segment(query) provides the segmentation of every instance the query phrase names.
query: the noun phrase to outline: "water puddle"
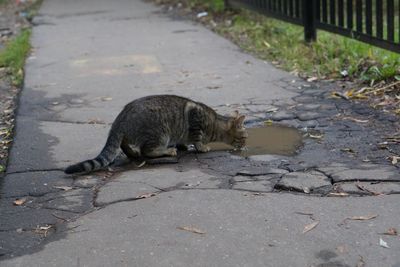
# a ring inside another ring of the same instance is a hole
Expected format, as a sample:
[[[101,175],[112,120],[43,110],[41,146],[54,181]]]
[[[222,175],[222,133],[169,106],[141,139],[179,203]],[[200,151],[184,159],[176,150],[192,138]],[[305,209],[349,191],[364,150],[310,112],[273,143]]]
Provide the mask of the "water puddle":
[[[214,143],[208,144],[213,151],[230,150],[232,154],[239,155],[245,157],[256,155],[260,155],[271,154],[289,156],[295,155],[297,151],[302,145],[303,137],[300,131],[299,132],[296,128],[274,125],[257,128],[249,128],[247,129],[249,136],[247,141],[245,150],[237,151],[233,151],[231,146],[221,143]]]

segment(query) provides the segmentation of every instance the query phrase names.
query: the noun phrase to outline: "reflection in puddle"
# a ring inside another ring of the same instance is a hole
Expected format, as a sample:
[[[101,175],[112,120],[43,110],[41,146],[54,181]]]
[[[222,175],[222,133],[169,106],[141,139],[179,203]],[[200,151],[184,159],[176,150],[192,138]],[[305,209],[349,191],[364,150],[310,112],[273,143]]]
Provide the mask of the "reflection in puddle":
[[[303,138],[301,132],[294,128],[290,127],[273,125],[269,126],[265,126],[261,128],[249,128],[247,129],[249,136],[246,143],[246,149],[239,151],[233,151],[230,153],[245,157],[255,155],[273,154],[291,156],[295,154],[297,150],[301,147]],[[221,143],[209,143],[211,150],[232,150],[231,146]]]

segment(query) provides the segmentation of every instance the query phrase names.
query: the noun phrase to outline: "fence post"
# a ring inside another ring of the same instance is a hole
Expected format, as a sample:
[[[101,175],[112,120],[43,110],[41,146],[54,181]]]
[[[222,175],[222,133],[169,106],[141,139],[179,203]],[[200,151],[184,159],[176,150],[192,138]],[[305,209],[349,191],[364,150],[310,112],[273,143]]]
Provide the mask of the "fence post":
[[[320,1],[318,0],[302,0],[302,13],[303,17],[304,33],[304,37],[306,42],[308,42],[315,41],[317,36],[316,25],[316,1]]]
[[[229,0],[224,0],[224,10],[226,10],[230,9]]]

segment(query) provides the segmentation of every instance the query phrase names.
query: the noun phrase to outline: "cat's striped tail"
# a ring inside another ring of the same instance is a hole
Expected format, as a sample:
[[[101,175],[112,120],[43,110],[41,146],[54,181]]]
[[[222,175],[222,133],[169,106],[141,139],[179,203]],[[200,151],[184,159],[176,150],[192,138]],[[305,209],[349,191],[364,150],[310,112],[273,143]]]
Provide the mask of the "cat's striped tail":
[[[64,171],[66,174],[83,173],[87,173],[95,171],[103,168],[107,166],[112,163],[119,153],[119,149],[122,141],[122,137],[117,134],[110,132],[106,143],[100,154],[96,158],[78,163],[67,167]]]

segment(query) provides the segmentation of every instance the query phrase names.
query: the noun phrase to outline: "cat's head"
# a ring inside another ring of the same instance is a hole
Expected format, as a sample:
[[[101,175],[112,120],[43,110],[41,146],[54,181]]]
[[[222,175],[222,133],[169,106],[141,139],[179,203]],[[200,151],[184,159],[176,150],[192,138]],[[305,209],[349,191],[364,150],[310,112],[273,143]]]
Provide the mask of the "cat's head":
[[[229,144],[230,144],[236,148],[241,148],[245,146],[247,137],[248,137],[248,134],[244,126],[245,115],[240,115],[239,112],[235,111],[233,115],[229,118],[228,125],[228,130],[225,137],[226,138],[225,142]]]

